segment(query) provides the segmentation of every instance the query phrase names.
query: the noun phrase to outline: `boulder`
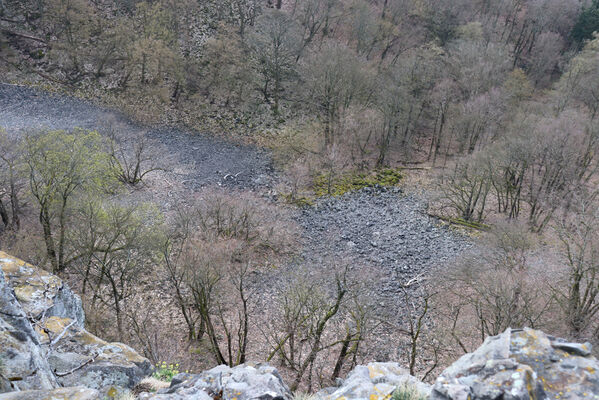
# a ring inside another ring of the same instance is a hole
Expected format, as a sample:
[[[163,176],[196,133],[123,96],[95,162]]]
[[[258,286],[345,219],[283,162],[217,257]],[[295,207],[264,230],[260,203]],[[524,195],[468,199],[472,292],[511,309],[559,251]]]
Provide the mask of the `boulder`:
[[[148,359],[144,358],[127,345],[120,343],[109,343],[93,335],[77,325],[74,320],[67,318],[49,317],[38,325],[37,330],[42,347],[46,350],[48,361],[57,378],[58,382],[63,386],[84,385],[91,388],[100,389],[112,386],[131,388],[152,372],[152,366]]]
[[[38,320],[51,316],[66,317],[75,320],[80,327],[84,327],[85,319],[81,301],[60,278],[34,266],[0,251],[0,266],[10,287],[14,290],[14,294],[28,318]]]
[[[512,400],[559,399],[563,400],[586,399],[599,399],[599,362],[591,355],[591,345],[573,343],[549,336],[540,331],[530,329],[516,330],[509,329],[500,335],[487,338],[482,346],[472,353],[466,354],[444,371],[437,379],[433,388],[431,400],[470,400],[497,399]]]
[[[276,369],[266,364],[256,363],[247,363],[232,368],[222,365],[196,375],[188,374],[180,374],[174,377],[169,388],[159,390],[156,394],[144,393],[140,394],[139,399],[166,400],[207,400],[215,398],[243,400],[259,399],[264,400],[291,400],[293,396]]]
[[[103,398],[97,390],[87,388],[79,386],[79,387],[60,388],[49,390],[32,390],[0,394],[0,400],[101,400]]]
[[[24,390],[45,390],[83,385],[89,388],[105,391],[118,387],[132,388],[152,371],[151,363],[128,346],[121,343],[109,343],[84,330],[84,315],[80,299],[57,277],[0,251],[0,393]]]
[[[430,386],[422,382],[410,374],[406,369],[402,368],[399,364],[391,362],[385,363],[375,362],[370,363],[365,366],[358,366],[352,371],[338,388],[327,388],[320,391],[315,395],[315,399],[321,400],[329,400],[344,399],[348,400],[359,399],[384,400],[389,399],[395,390],[402,387],[411,387],[423,396],[428,397],[431,391]]]

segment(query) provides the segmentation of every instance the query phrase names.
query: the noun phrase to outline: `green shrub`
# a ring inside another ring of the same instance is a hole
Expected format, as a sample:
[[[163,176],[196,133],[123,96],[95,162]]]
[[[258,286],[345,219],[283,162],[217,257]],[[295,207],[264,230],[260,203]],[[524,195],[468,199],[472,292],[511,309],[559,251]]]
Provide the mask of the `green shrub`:
[[[391,400],[427,400],[427,396],[421,394],[417,388],[408,384],[404,384],[403,386],[397,389],[392,395]]]
[[[168,364],[165,362],[156,364],[156,368],[152,376],[157,379],[168,382],[170,382],[175,375],[179,374],[179,364]]]

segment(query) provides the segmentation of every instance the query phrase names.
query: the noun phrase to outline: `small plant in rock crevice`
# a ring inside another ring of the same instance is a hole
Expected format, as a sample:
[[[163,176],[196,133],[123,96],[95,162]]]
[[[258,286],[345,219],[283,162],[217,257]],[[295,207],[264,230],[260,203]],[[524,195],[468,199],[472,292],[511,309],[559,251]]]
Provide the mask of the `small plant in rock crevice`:
[[[179,374],[179,364],[167,364],[166,362],[156,363],[156,368],[152,376],[157,379],[164,381],[169,382],[173,379],[173,377]]]
[[[427,400],[427,396],[423,395],[417,388],[408,384],[404,384],[396,389],[391,396],[391,400]]]

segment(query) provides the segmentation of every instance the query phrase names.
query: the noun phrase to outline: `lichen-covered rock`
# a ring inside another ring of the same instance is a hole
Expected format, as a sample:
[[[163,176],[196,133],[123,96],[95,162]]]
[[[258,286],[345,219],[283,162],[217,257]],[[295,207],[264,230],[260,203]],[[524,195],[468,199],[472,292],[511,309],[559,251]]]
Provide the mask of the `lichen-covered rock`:
[[[46,349],[49,364],[56,375],[59,383],[64,386],[83,385],[92,388],[99,389],[111,386],[133,387],[144,377],[150,374],[152,369],[151,363],[128,346],[121,343],[109,343],[91,334],[76,324],[74,320],[68,318],[50,317],[39,324],[37,329],[42,347]]]
[[[181,374],[175,376],[169,388],[160,390],[156,394],[146,393],[141,393],[139,399],[164,400],[206,400],[215,398],[245,400],[290,400],[293,396],[275,368],[265,364],[257,364],[247,363],[232,368],[222,365],[197,375]]]
[[[518,330],[508,330],[500,335],[488,338],[482,346],[474,352],[464,355],[441,374],[433,387],[432,400],[461,400],[508,399],[512,400],[559,399],[563,400],[586,399],[599,399],[599,362],[591,355],[591,345],[572,343],[549,336],[540,331],[530,329]]]
[[[113,387],[131,388],[152,371],[151,363],[128,346],[121,343],[109,343],[87,332],[83,327],[84,315],[80,300],[59,278],[0,251],[0,392],[24,390],[52,389],[62,386],[66,387],[83,385],[88,388],[106,390]]]
[[[39,339],[30,322],[5,279],[1,268],[0,271],[0,392],[4,392],[16,390],[39,389],[55,389],[58,385],[54,376],[39,344]]]
[[[76,295],[64,284],[60,278],[10,255],[0,251],[0,268],[4,273],[7,281],[14,291],[15,296],[28,317],[37,320],[52,316],[67,317],[77,321],[77,325],[84,327],[84,314],[80,298]]]
[[[97,390],[79,386],[79,387],[60,388],[49,390],[31,390],[19,392],[15,392],[0,394],[0,400],[99,400],[103,398]]]
[[[385,400],[390,398],[394,391],[401,387],[408,386],[413,388],[424,396],[428,396],[431,390],[430,386],[420,381],[403,368],[398,363],[382,363],[377,362],[370,363],[365,366],[358,366],[353,370],[349,374],[343,383],[337,388],[330,388],[324,389],[316,394],[315,398],[319,400],[335,400],[339,399],[354,400],[360,399],[381,400]]]

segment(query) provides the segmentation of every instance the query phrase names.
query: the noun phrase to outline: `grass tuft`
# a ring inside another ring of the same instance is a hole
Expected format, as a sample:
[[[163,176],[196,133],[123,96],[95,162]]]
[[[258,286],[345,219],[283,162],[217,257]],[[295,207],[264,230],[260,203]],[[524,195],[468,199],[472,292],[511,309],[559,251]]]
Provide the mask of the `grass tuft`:
[[[427,396],[423,395],[419,391],[416,387],[408,384],[404,384],[404,385],[396,389],[392,395],[390,400],[427,400]]]

